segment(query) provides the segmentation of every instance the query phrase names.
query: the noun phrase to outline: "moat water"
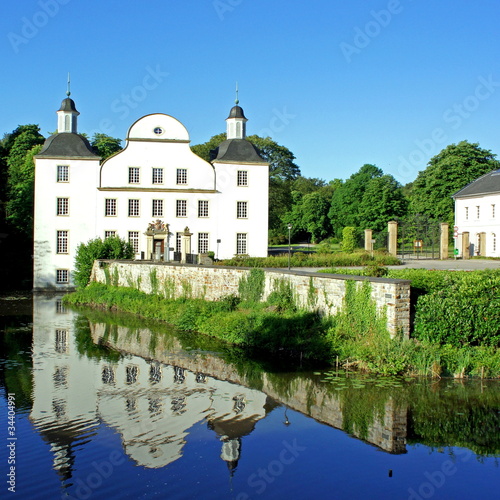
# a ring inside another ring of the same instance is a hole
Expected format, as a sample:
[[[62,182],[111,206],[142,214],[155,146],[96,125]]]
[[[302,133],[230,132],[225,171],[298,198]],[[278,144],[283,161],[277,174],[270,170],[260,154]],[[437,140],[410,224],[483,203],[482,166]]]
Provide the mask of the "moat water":
[[[331,499],[497,499],[500,491],[500,381],[475,381],[411,379],[355,375],[322,368],[308,371],[254,358],[206,337],[180,332],[131,317],[93,311],[73,311],[64,307],[59,296],[0,298],[0,397],[1,441],[0,452],[1,496],[26,499],[116,499],[127,498],[210,499]]]

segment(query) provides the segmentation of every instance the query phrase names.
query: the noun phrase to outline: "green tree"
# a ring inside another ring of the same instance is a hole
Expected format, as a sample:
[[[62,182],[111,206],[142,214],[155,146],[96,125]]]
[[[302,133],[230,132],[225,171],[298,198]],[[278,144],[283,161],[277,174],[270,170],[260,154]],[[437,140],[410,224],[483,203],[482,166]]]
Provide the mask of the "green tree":
[[[92,138],[93,139],[89,142],[99,156],[104,160],[111,156],[117,152],[122,150],[121,141],[120,139],[111,137],[108,135],[101,133],[95,133]]]
[[[110,237],[103,240],[100,237],[90,240],[86,243],[80,243],[77,248],[75,260],[74,282],[79,289],[88,285],[94,261],[98,259],[132,259],[134,256],[134,252],[130,243],[117,237]]]
[[[329,212],[331,224],[337,236],[340,236],[344,227],[350,226],[359,227],[359,206],[369,182],[375,178],[382,177],[383,171],[379,168],[370,164],[365,164],[355,173],[334,191]]]
[[[7,221],[15,228],[28,237],[32,239],[33,231],[34,205],[34,156],[39,153],[43,146],[37,145],[28,151],[21,164],[16,161],[15,168],[9,169],[9,199],[7,203]]]
[[[426,169],[419,173],[410,190],[410,211],[414,214],[418,213],[423,214],[432,219],[444,221],[453,226],[454,218],[454,204],[452,195],[480,176],[500,167],[500,163],[495,159],[496,155],[490,151],[479,147],[479,143],[470,143],[466,141],[462,141],[457,144],[452,144],[448,146],[430,160]]]
[[[358,208],[358,227],[361,229],[372,229],[376,231],[380,231],[386,228],[388,222],[394,218],[403,217],[407,211],[407,201],[403,194],[402,187],[394,178],[392,175],[384,175],[369,180]]]
[[[316,191],[303,196],[302,203],[302,223],[305,230],[311,234],[312,241],[316,243],[327,237],[331,232],[330,221],[328,215],[330,207],[330,202],[323,197],[319,191]]]
[[[8,150],[7,161],[7,203],[6,207],[7,221],[17,229],[31,238],[33,227],[34,172],[34,157],[41,149],[45,138],[40,134],[38,125],[23,125],[4,138],[4,146]]]

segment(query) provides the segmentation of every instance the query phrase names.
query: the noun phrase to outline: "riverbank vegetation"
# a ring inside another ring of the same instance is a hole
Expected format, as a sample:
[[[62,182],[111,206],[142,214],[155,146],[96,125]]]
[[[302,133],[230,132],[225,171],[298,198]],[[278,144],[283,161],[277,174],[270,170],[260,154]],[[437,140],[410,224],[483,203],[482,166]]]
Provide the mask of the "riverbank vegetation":
[[[343,369],[388,374],[491,378],[500,377],[500,355],[499,344],[500,316],[497,297],[500,284],[500,272],[488,271],[447,273],[422,270],[399,270],[389,277],[414,280],[417,299],[413,305],[414,329],[411,340],[401,337],[391,338],[387,332],[385,314],[378,311],[370,295],[371,287],[368,281],[357,285],[355,281],[348,281],[343,306],[335,315],[327,317],[299,308],[288,280],[276,280],[273,291],[265,302],[260,302],[263,291],[263,271],[254,268],[248,277],[241,280],[238,296],[228,296],[218,301],[212,302],[190,297],[188,285],[182,298],[168,299],[157,287],[156,293],[146,294],[134,288],[120,288],[94,283],[65,298],[67,303],[127,312],[146,318],[167,322],[183,330],[200,332],[245,348],[259,349],[276,354],[327,363]]]

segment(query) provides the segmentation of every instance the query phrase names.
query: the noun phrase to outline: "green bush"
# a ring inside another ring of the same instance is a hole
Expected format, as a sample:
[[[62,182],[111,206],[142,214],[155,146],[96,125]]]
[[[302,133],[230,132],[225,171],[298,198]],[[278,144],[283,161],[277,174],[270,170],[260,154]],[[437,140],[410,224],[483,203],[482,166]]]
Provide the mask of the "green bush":
[[[420,297],[417,303],[414,331],[414,335],[417,339],[457,346],[480,345],[500,347],[500,274],[489,275],[469,273],[460,275],[448,281],[445,287]]]
[[[342,237],[341,248],[343,252],[349,253],[354,251],[356,247],[356,228],[347,226],[342,231]]]
[[[132,259],[134,256],[134,252],[130,243],[117,237],[108,237],[103,240],[100,238],[91,239],[86,243],[81,243],[78,245],[75,259],[75,270],[73,276],[75,284],[78,288],[84,287],[88,285],[94,261],[98,259]]]

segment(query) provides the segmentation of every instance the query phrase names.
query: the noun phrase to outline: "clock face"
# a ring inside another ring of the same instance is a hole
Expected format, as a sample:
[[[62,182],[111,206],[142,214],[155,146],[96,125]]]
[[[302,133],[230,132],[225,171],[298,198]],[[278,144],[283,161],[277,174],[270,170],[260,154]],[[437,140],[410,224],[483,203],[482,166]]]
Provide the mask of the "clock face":
[[[163,130],[161,127],[156,127],[155,129],[154,127],[154,132],[156,135],[160,135],[163,134],[164,131]]]

